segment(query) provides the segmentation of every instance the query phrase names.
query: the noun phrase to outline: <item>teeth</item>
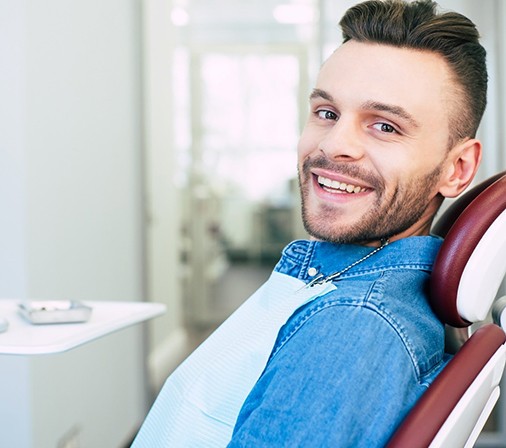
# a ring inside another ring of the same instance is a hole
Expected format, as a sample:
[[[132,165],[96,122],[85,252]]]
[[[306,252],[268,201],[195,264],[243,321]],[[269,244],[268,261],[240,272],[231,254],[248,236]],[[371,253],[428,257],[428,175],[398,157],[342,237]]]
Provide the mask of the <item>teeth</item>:
[[[337,190],[345,191],[349,193],[359,193],[365,191],[367,189],[362,187],[344,183],[329,179],[322,176],[318,176],[318,183],[326,187]]]

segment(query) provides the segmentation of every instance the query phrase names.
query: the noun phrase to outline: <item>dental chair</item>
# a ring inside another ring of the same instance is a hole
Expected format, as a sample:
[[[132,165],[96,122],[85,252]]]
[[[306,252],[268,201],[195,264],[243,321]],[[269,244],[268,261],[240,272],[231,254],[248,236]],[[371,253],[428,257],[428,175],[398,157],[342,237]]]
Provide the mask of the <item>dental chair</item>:
[[[447,325],[447,333],[453,336],[453,340],[466,340],[457,351],[454,343],[451,349],[455,354],[398,428],[387,446],[391,448],[442,448],[473,447],[500,395],[500,381],[505,367],[506,355],[506,335],[503,330],[506,324],[506,297],[495,300],[498,291],[506,271],[506,171],[481,183],[454,201],[434,226],[432,232],[445,238],[435,262],[431,279],[431,306],[440,319]],[[471,323],[480,327],[469,336]],[[483,324],[489,318],[491,310],[495,322]]]

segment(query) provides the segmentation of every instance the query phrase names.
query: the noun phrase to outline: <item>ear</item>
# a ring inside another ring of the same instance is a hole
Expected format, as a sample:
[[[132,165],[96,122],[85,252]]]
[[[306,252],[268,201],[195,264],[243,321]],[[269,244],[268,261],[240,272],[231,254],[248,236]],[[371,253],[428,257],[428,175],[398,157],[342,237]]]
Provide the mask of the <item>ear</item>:
[[[482,153],[482,145],[480,141],[476,139],[470,139],[463,142],[458,143],[455,147],[451,149],[448,155],[444,174],[441,179],[441,183],[439,192],[445,197],[456,197],[472,182],[481,161]]]

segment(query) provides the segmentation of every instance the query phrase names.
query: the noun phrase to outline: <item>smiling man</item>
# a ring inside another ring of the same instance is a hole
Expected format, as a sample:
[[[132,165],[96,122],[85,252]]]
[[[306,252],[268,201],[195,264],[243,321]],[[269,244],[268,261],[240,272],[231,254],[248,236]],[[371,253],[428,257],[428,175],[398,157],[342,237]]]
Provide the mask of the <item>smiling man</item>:
[[[341,21],[345,41],[323,65],[311,96],[309,117],[299,143],[299,171],[304,225],[314,241],[296,241],[286,248],[276,271],[299,278],[311,285],[332,283],[335,289],[300,307],[281,329],[263,373],[243,405],[229,446],[384,447],[396,427],[445,364],[443,327],[426,302],[427,281],[441,241],[429,235],[432,221],[445,196],[454,198],[472,182],[481,158],[481,143],[474,137],[486,103],[486,83],[485,51],[478,42],[478,34],[472,22],[456,13],[439,14],[433,2],[369,1],[351,8]]]
[[[168,446],[181,447],[381,447],[385,445],[400,422],[445,365],[443,326],[430,309],[426,294],[430,271],[442,240],[430,235],[431,223],[444,198],[457,196],[471,183],[481,159],[481,143],[474,137],[485,107],[487,79],[485,55],[473,23],[458,13],[438,13],[435,2],[370,1],[355,5],[340,21],[345,41],[323,65],[310,98],[310,114],[298,145],[298,167],[305,228],[313,238],[288,244],[270,279],[168,379],[136,440],[136,447]]]

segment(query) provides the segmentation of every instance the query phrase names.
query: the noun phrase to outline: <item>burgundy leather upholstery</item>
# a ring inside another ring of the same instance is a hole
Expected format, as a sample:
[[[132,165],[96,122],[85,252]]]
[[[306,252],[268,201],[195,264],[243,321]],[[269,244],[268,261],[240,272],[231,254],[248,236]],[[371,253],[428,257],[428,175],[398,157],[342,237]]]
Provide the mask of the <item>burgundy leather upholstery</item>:
[[[450,218],[446,218],[438,230],[443,233],[449,222],[455,218],[455,214],[459,209],[461,213],[447,232],[444,242],[435,261],[431,278],[430,302],[434,311],[443,322],[454,327],[465,327],[471,324],[461,318],[457,309],[457,293],[460,280],[467,261],[483,235],[492,223],[506,208],[506,174],[503,172],[471,190],[465,194],[454,204],[453,210],[448,209]],[[479,200],[474,200],[479,196]]]
[[[386,447],[391,448],[427,448],[457,403],[481,370],[497,350],[506,340],[506,335],[500,327],[494,324],[488,324],[478,329],[453,358],[438,376],[408,415],[396,432]]]

